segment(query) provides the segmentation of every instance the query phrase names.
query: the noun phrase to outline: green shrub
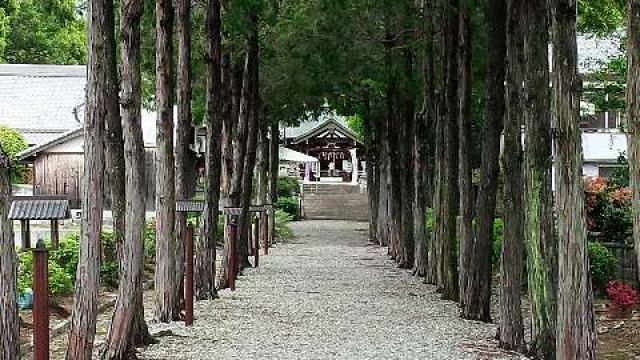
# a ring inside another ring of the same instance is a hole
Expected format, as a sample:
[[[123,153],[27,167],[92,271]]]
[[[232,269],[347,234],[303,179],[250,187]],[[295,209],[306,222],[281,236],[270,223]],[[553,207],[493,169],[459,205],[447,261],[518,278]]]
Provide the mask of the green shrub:
[[[297,197],[279,197],[277,201],[276,208],[283,211],[291,216],[293,220],[297,219],[299,212],[299,201]]]
[[[275,227],[274,232],[275,240],[279,242],[286,242],[294,239],[295,236],[289,226],[289,222],[292,221],[293,217],[287,213],[281,210],[275,210]]]
[[[27,149],[28,145],[20,133],[13,129],[5,127],[0,127],[0,144],[3,150],[10,158],[14,158],[19,153]],[[22,164],[15,163],[12,169],[12,183],[24,183],[25,181],[24,174],[25,176],[25,168]]]
[[[70,273],[62,266],[52,258],[50,256],[48,263],[48,277],[50,294],[53,296],[63,296],[71,294],[73,292],[75,273]],[[19,255],[18,278],[18,289],[21,294],[27,289],[32,288],[33,274],[33,255],[32,251],[28,250],[20,253]],[[54,253],[55,251],[50,252]]]
[[[156,230],[155,225],[155,221],[153,220],[146,223],[143,236],[144,244],[144,252],[145,260],[148,261],[155,259]]]
[[[58,248],[49,250],[48,268],[49,272],[49,285],[52,296],[63,296],[71,294],[74,289],[76,270],[79,261],[80,235],[76,233],[72,233],[65,236],[60,240]],[[117,287],[119,278],[119,271],[117,249],[117,245],[112,232],[103,232],[101,239],[104,257],[100,270],[101,280],[104,285],[112,287]],[[32,287],[33,267],[32,251],[27,250],[19,253],[18,278],[18,283],[19,291],[22,293],[27,289]],[[47,247],[51,246],[48,242]]]
[[[117,288],[119,281],[119,266],[117,262],[111,261],[104,261],[101,265],[100,272],[101,284],[111,288]]]
[[[50,260],[62,266],[67,274],[72,274],[75,278],[75,273],[79,259],[79,247],[80,235],[76,233],[67,235],[59,241],[59,248],[49,253]]]
[[[616,270],[618,266],[618,261],[615,257],[606,247],[599,243],[595,242],[589,242],[588,246],[589,264],[594,289],[601,291],[605,290],[608,282],[613,279]]]
[[[286,198],[291,197],[298,194],[300,190],[300,186],[297,178],[284,176],[278,178],[277,183],[277,190],[278,198]]]

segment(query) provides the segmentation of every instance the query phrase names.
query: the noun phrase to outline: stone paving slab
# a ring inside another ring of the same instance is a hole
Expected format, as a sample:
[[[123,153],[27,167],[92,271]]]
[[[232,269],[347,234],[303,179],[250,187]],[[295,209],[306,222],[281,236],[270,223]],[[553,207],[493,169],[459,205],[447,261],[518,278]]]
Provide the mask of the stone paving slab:
[[[180,323],[151,325],[152,333],[170,329],[174,334],[159,338],[160,343],[145,349],[141,355],[142,359],[420,359],[517,359],[521,357],[497,349],[494,338],[496,326],[459,319],[457,304],[441,300],[434,287],[422,284],[422,280],[411,276],[409,271],[399,269],[387,258],[386,249],[365,243],[366,223],[331,221],[310,221],[291,224],[297,238],[294,243],[279,244],[266,256],[261,256],[261,268],[247,270],[239,280],[236,292],[222,291],[218,300],[197,302],[195,326],[187,329]]]

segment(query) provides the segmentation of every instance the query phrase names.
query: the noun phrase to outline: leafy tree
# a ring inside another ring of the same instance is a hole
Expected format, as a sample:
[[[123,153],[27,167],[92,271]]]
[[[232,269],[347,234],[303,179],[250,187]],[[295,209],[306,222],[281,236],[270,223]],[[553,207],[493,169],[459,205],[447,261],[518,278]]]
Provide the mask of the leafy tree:
[[[626,15],[625,0],[578,0],[578,9],[579,13],[577,25],[580,32],[601,35],[609,34],[617,30],[624,25]]]
[[[84,19],[75,0],[59,0],[51,1],[29,0],[5,0],[0,2],[0,60],[11,63],[60,64],[86,64],[87,51],[86,46],[86,28]],[[5,31],[7,24],[10,31]]]
[[[20,152],[27,149],[28,145],[20,133],[12,129],[4,127],[0,127],[0,144],[9,158],[13,158]],[[24,166],[17,164],[13,164],[11,180],[14,183],[22,183],[24,180]]]
[[[20,152],[27,149],[28,145],[24,139],[21,134],[14,130],[6,127],[0,127],[0,144],[7,155],[11,158],[16,156]]]

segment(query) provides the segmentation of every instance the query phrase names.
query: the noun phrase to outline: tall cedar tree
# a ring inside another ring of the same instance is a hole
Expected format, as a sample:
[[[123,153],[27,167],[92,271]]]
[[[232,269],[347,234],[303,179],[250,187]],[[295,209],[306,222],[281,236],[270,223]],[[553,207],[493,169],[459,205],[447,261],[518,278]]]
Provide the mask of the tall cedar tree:
[[[173,312],[177,305],[175,272],[176,272],[175,254],[176,250],[175,227],[175,167],[173,147],[173,103],[172,99],[173,87],[172,68],[173,8],[171,0],[157,0],[156,5],[156,104],[157,108],[156,161],[156,236],[155,311],[155,319],[161,322],[170,322],[173,318]]]
[[[552,148],[550,116],[548,38],[548,11],[547,0],[530,0],[526,2],[525,18],[525,113],[526,137],[525,149],[525,207],[525,237],[527,253],[528,286],[531,305],[532,341],[530,347],[530,352],[534,357],[551,359],[555,357],[555,279],[557,271],[557,246],[554,233],[552,178]]]
[[[242,181],[244,166],[244,161],[246,150],[251,92],[250,88],[252,79],[251,73],[253,59],[250,50],[245,55],[244,67],[241,78],[241,86],[237,86],[238,80],[236,83],[234,93],[234,109],[231,116],[237,116],[237,125],[233,131],[233,167],[230,182],[229,180],[227,199],[227,206],[236,207],[240,207],[241,203]],[[221,265],[222,267],[218,285],[220,289],[228,288],[230,279],[228,269],[228,263],[230,259],[231,249],[229,226],[225,226],[224,256]]]
[[[633,232],[635,248],[638,263],[640,266],[640,0],[629,0],[628,7],[628,34],[627,54],[628,58],[627,103],[627,116],[629,128],[628,137],[629,149],[629,161],[631,186],[633,193],[632,203],[633,219]]]
[[[280,135],[279,126],[277,123],[271,125],[269,131],[270,136],[269,151],[269,171],[270,175],[269,180],[269,197],[268,201],[272,204],[276,204],[278,199],[277,185],[279,170],[279,149]],[[269,243],[273,242],[275,234],[275,212],[271,212],[269,219]]]
[[[110,208],[112,213],[114,234],[116,243],[120,249],[124,241],[125,231],[125,208],[126,204],[125,187],[125,174],[124,145],[122,123],[120,113],[118,73],[117,64],[117,48],[115,32],[115,12],[113,0],[106,0],[105,4],[109,10],[105,12],[107,33],[106,45],[107,59],[106,63],[108,75],[107,82],[108,100],[108,115],[105,122],[106,129],[105,152],[106,170],[110,195]]]
[[[124,137],[126,196],[125,237],[121,253],[120,276],[118,294],[107,342],[103,351],[102,359],[128,359],[130,355],[135,353],[135,346],[141,342],[137,339],[148,337],[144,316],[144,308],[142,304],[142,289],[144,250],[145,196],[146,192],[145,173],[145,157],[141,121],[141,84],[140,63],[141,59],[140,40],[140,21],[143,9],[142,0],[129,0],[123,2],[122,13],[122,98],[121,102]]]
[[[103,178],[105,165],[104,146],[105,120],[109,113],[108,87],[109,69],[104,60],[108,58],[107,50],[108,28],[107,12],[112,11],[105,0],[91,0],[88,4],[88,54],[86,98],[84,130],[84,173],[82,181],[83,192],[82,201],[82,225],[79,260],[82,265],[77,267],[74,301],[66,359],[71,360],[91,359],[95,334],[98,300],[100,257],[100,239],[102,227],[104,190]]]
[[[519,351],[524,350],[524,335],[521,305],[521,294],[523,263],[523,222],[524,218],[523,203],[523,181],[522,166],[523,156],[521,130],[523,111],[522,75],[524,42],[522,22],[524,14],[524,0],[507,0],[507,57],[506,80],[506,112],[504,128],[504,149],[502,157],[502,163],[504,174],[503,198],[504,204],[504,236],[500,264],[501,284],[500,291],[500,346],[504,348]]]
[[[253,60],[250,74],[251,78],[249,119],[247,125],[246,155],[244,159],[243,176],[241,184],[242,191],[241,196],[241,205],[242,211],[239,220],[240,222],[238,248],[239,259],[238,264],[241,270],[252,265],[248,262],[249,248],[249,239],[251,215],[249,210],[253,189],[253,178],[257,152],[256,153],[258,134],[258,129],[260,125],[260,111],[259,78],[259,42],[258,35],[259,27],[257,14],[253,13],[250,16],[251,30],[248,43],[249,47],[248,50],[251,54]]]
[[[473,265],[469,263],[469,251],[474,241],[473,224],[473,211],[472,174],[470,154],[472,149],[471,108],[472,75],[471,68],[471,30],[469,4],[464,3],[460,8],[459,21],[460,25],[459,32],[459,95],[459,147],[458,151],[459,159],[459,172],[460,212],[458,218],[459,260],[459,285],[460,297],[463,298],[469,267]]]
[[[433,168],[430,164],[430,151],[432,147],[431,143],[435,122],[435,107],[433,101],[435,97],[434,91],[433,36],[433,26],[432,22],[433,0],[423,1],[423,11],[424,51],[422,67],[423,87],[423,108],[421,114],[417,117],[414,134],[414,163],[413,167],[414,185],[413,218],[413,233],[415,246],[414,275],[426,277],[428,268],[428,257],[429,239],[426,228],[425,219],[426,209],[430,204],[433,194],[428,184]]]
[[[456,221],[459,208],[458,175],[458,119],[459,115],[458,86],[458,45],[459,21],[458,14],[459,0],[447,0],[444,9],[444,20],[447,30],[443,32],[445,51],[447,62],[445,83],[446,87],[445,97],[446,115],[444,131],[445,153],[445,175],[446,180],[444,208],[445,215],[442,219],[444,223],[445,232],[443,237],[442,258],[444,273],[442,290],[444,299],[458,301],[459,294]]]
[[[499,173],[500,138],[503,129],[505,64],[506,50],[506,5],[505,0],[488,0],[485,11],[487,19],[492,19],[488,24],[488,58],[485,82],[486,82],[486,122],[483,132],[483,150],[481,154],[481,161],[478,197],[476,201],[476,235],[470,254],[469,263],[475,265],[468,268],[467,283],[460,302],[462,318],[490,322],[491,270],[491,252]]]
[[[434,72],[434,114],[435,124],[434,179],[433,206],[434,226],[428,253],[429,260],[425,282],[442,286],[443,264],[442,260],[443,224],[444,192],[446,188],[445,167],[445,105],[445,85],[446,59],[443,48],[444,44],[442,30],[436,33],[435,29],[444,29],[443,0],[434,0],[431,15],[434,31],[432,35],[433,42]]]
[[[259,126],[258,132],[257,157],[255,166],[256,180],[256,187],[255,203],[258,205],[263,205],[267,203],[268,194],[268,180],[269,156],[268,152],[269,148],[269,141],[267,136],[268,130],[268,125],[264,123]],[[264,244],[267,236],[268,236],[268,223],[260,220],[258,232],[260,244]]]
[[[193,161],[190,156],[191,152],[189,148],[190,141],[192,114],[191,106],[192,96],[192,74],[191,51],[192,46],[191,33],[191,0],[177,0],[176,5],[176,33],[178,38],[177,91],[177,110],[175,150],[175,199],[182,200],[190,198],[190,178],[189,170]],[[176,295],[175,307],[173,311],[173,318],[179,318],[184,298],[183,284],[184,270],[184,239],[187,227],[187,218],[185,213],[175,213],[175,232],[176,236],[175,253],[175,263],[176,269],[175,273]]]
[[[365,149],[367,186],[370,191],[368,191],[369,217],[369,241],[377,244],[377,218],[378,210],[377,205],[378,191],[371,191],[378,188],[376,175],[377,161],[375,153],[376,151],[376,139],[374,119],[372,117],[370,109],[370,89],[364,89],[363,105],[364,109],[362,118]]]
[[[553,68],[554,118],[557,130],[554,155],[555,163],[556,204],[558,220],[558,238],[559,242],[558,261],[558,300],[556,336],[556,358],[560,360],[577,359],[595,359],[596,334],[595,329],[592,286],[590,281],[584,203],[584,187],[582,171],[582,155],[581,132],[579,125],[579,110],[581,83],[577,69],[576,21],[577,0],[554,0],[552,9],[553,21],[552,32],[553,36]]]
[[[11,200],[11,189],[10,174],[11,170],[9,157],[0,145],[0,278],[3,280],[0,283],[0,307],[2,310],[0,313],[0,359],[12,360],[16,360],[20,358],[19,349],[20,342],[19,319],[17,300],[18,296],[17,291],[17,259],[12,224],[8,217]]]
[[[221,17],[220,13],[221,7],[219,0],[210,0],[207,7],[207,35],[209,59],[207,71],[208,73],[207,84],[207,140],[206,167],[206,191],[204,219],[203,225],[204,229],[203,236],[199,239],[197,247],[196,267],[197,299],[212,299],[217,297],[217,291],[215,285],[215,270],[218,214],[220,194],[221,164],[221,133],[222,129],[221,106],[222,85],[221,76]]]

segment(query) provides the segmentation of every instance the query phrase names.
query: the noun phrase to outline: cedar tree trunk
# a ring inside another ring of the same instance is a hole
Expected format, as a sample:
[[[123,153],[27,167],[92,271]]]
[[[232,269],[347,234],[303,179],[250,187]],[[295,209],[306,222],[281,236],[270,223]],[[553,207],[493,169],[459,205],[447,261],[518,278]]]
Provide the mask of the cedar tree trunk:
[[[590,279],[584,204],[584,183],[582,171],[583,160],[579,114],[581,82],[577,69],[576,16],[577,0],[555,0],[552,10],[553,22],[552,30],[553,38],[553,68],[554,118],[557,130],[557,136],[554,151],[556,195],[556,205],[558,220],[558,239],[559,243],[558,260],[558,301],[556,335],[556,356],[557,360],[580,359],[589,360],[595,358],[596,337],[594,315],[592,285]]]
[[[134,338],[138,336],[135,321],[144,323],[144,307],[131,305],[137,303],[137,298],[142,296],[143,265],[144,255],[145,203],[146,186],[145,178],[145,154],[141,123],[140,27],[143,5],[141,0],[128,0],[123,3],[122,30],[123,41],[122,64],[122,114],[124,134],[126,197],[126,216],[125,237],[121,252],[120,275],[118,294],[107,341],[102,354],[102,359],[127,359],[135,353]]]
[[[87,360],[91,359],[95,334],[98,300],[100,260],[100,243],[103,215],[104,183],[103,178],[105,165],[104,148],[105,120],[109,113],[108,86],[109,70],[106,63],[108,46],[106,42],[108,35],[106,11],[113,10],[107,8],[106,0],[91,0],[88,4],[88,27],[89,31],[87,77],[84,130],[84,172],[82,182],[83,193],[82,200],[82,216],[79,264],[83,264],[77,268],[74,301],[66,359],[71,360]]]
[[[18,295],[17,290],[17,260],[12,225],[12,221],[8,220],[8,215],[11,202],[12,190],[10,178],[10,159],[0,146],[0,279],[3,279],[0,283],[0,317],[0,359],[12,360],[16,360],[20,358],[19,349],[20,342],[19,319],[19,314],[17,302]]]
[[[155,290],[156,296],[155,319],[161,322],[168,322],[172,320],[177,301],[176,294],[176,266],[175,255],[176,251],[175,226],[175,167],[173,145],[174,132],[173,115],[173,95],[172,60],[173,9],[171,0],[157,0],[156,5],[156,95],[157,117],[156,152],[156,259]]]
[[[512,350],[520,351],[524,350],[524,333],[521,306],[521,296],[523,261],[523,239],[524,235],[523,226],[524,215],[523,204],[523,174],[522,167],[523,157],[521,131],[522,119],[524,112],[522,95],[523,39],[522,19],[524,21],[524,0],[507,0],[507,58],[506,81],[506,114],[504,128],[504,147],[502,157],[502,163],[504,174],[504,236],[502,247],[500,268],[501,272],[500,309],[500,347]]]
[[[555,345],[556,293],[555,280],[557,272],[557,246],[554,231],[552,176],[552,143],[550,117],[548,46],[548,9],[546,0],[529,0],[526,5],[525,64],[525,122],[526,126],[525,161],[525,236],[527,255],[527,268],[529,296],[531,300],[532,339],[529,353],[537,358],[555,358]]]
[[[486,123],[484,128],[478,196],[476,200],[476,232],[473,247],[470,251],[469,263],[474,265],[469,268],[466,283],[468,287],[460,301],[462,318],[487,322],[491,322],[490,307],[492,265],[491,260],[491,252],[493,241],[493,227],[495,214],[499,172],[500,139],[503,127],[504,105],[504,89],[506,46],[506,5],[505,0],[488,0],[486,7],[486,17],[493,20],[488,22],[488,58],[486,74]]]

